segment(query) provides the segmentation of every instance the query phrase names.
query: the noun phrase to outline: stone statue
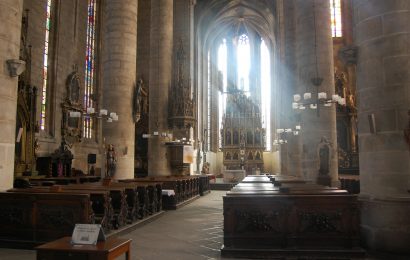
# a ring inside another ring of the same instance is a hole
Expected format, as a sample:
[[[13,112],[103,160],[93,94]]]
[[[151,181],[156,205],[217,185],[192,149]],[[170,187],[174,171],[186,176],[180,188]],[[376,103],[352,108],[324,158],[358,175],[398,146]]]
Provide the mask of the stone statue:
[[[107,150],[107,156],[106,154],[107,162],[107,177],[112,177],[115,175],[116,169],[116,161],[117,163],[114,147],[112,144],[109,144]]]
[[[202,167],[201,173],[204,174],[209,174],[209,170],[210,164],[209,162],[204,162],[203,166]]]
[[[329,174],[330,164],[330,144],[326,138],[327,137],[322,137],[318,147],[319,163],[319,175],[327,175]]]
[[[148,94],[144,87],[144,83],[142,78],[140,78],[137,82],[135,91],[134,104],[134,108],[135,122],[138,122],[142,115],[147,113],[147,106],[145,101]]]

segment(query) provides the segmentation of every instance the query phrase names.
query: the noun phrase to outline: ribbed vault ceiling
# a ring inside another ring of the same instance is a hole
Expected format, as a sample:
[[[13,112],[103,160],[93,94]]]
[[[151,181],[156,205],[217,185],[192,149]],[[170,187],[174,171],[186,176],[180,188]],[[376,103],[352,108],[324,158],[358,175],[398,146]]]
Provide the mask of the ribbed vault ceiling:
[[[274,36],[276,1],[274,0],[198,0],[195,11],[195,15],[197,19],[197,28],[199,33],[202,37],[204,43],[211,44],[230,34],[239,35],[246,32],[250,34],[255,33],[259,34],[259,35],[271,44],[274,42]]]

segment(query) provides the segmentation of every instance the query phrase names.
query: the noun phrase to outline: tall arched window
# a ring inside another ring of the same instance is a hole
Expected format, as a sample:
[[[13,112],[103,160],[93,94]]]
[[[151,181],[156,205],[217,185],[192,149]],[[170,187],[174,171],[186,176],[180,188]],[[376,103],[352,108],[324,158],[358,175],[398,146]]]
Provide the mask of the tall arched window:
[[[48,76],[49,60],[49,51],[50,35],[51,21],[52,23],[51,16],[51,12],[52,0],[47,0],[46,4],[46,8],[45,31],[45,35],[43,55],[43,75],[42,80],[43,78],[42,86],[41,95],[41,99],[40,122],[40,129],[45,131],[46,127],[47,108],[48,102],[48,97],[47,93],[49,84]]]
[[[226,93],[225,93],[227,89],[227,50],[226,39],[223,39],[223,40],[218,50],[218,71],[220,72],[222,79],[222,86],[217,86],[223,91],[220,91],[219,96],[219,101],[218,99],[219,105],[219,120],[218,129],[222,129],[222,120],[223,116],[226,106]],[[221,142],[222,138],[220,135],[219,140],[219,147],[223,147]],[[221,134],[219,130],[219,134]],[[220,82],[217,83],[220,84]]]
[[[238,89],[245,91],[249,91],[249,82],[250,60],[250,49],[249,38],[247,35],[243,34],[238,38],[237,57],[237,76],[238,74],[237,83]]]
[[[85,109],[93,107],[93,101],[91,97],[95,91],[94,87],[95,83],[95,71],[96,41],[96,32],[97,4],[97,0],[88,0],[88,9],[87,30],[86,53],[85,76],[84,103]],[[85,138],[92,138],[93,122],[93,118],[85,118],[83,124],[83,134]]]
[[[331,23],[332,32],[332,36],[335,37],[342,37],[342,24],[341,5],[341,0],[330,0]]]
[[[262,114],[263,122],[262,126],[265,128],[266,132],[266,141],[265,139],[266,150],[269,151],[271,150],[271,133],[270,128],[271,106],[271,70],[270,53],[266,44],[262,39],[261,44],[261,91],[261,105],[262,109],[261,110]]]

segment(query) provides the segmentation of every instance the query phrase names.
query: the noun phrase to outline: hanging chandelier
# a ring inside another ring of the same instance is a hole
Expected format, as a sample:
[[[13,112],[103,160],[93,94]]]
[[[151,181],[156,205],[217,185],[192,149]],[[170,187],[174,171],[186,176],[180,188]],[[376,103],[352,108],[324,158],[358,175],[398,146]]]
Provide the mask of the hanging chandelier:
[[[273,140],[273,145],[280,145],[288,143],[288,138],[291,136],[295,136],[299,135],[299,131],[301,130],[301,126],[300,125],[296,125],[294,129],[290,128],[280,128],[276,129],[277,138]]]
[[[118,115],[114,112],[110,112],[108,115],[108,110],[104,109],[102,109],[97,113],[93,107],[87,107],[85,114],[84,112],[74,111],[70,111],[69,116],[75,118],[81,118],[79,117],[85,118],[89,118],[106,119],[107,122],[110,123],[114,121],[118,121]]]

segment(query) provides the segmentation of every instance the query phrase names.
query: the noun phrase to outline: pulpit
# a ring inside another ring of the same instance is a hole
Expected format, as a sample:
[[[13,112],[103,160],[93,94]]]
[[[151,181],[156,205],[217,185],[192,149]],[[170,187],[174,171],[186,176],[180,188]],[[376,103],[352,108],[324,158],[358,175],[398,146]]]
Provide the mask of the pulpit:
[[[177,174],[175,175],[189,175],[190,165],[193,161],[193,149],[192,145],[188,144],[181,143],[177,143],[171,142],[173,143],[167,143],[169,151],[170,157],[170,163],[172,167],[173,168],[177,170]]]

